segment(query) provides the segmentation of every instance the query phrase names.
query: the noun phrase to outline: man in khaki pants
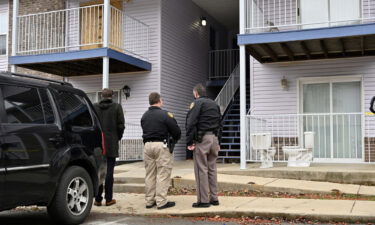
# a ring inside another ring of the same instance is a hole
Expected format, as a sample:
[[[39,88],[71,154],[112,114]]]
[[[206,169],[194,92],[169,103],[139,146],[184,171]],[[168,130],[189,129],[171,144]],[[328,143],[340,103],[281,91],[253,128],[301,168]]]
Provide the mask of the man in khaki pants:
[[[175,206],[175,202],[168,202],[167,195],[170,184],[173,159],[173,155],[168,146],[170,137],[172,137],[175,144],[181,137],[181,131],[172,113],[162,110],[163,102],[159,94],[155,92],[149,95],[149,101],[150,107],[144,114],[141,120],[142,130],[143,128],[143,140],[145,144],[144,151],[144,158],[146,173],[145,182],[146,208],[151,208],[157,205],[157,209],[163,209]]]
[[[221,125],[221,115],[219,106],[212,100],[206,97],[206,89],[202,84],[198,84],[193,88],[193,93],[196,100],[191,104],[190,109],[187,115],[186,124],[186,138],[188,150],[194,151],[194,167],[197,190],[197,202],[192,205],[193,207],[198,208],[210,207],[212,205],[219,205],[218,197],[217,176],[217,171],[216,162],[220,148],[219,140],[221,135],[222,126]]]

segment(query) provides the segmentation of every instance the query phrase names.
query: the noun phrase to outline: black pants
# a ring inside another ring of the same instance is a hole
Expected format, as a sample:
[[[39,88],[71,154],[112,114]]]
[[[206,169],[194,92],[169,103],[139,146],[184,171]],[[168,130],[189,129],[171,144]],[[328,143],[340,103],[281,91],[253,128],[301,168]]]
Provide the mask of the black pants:
[[[113,198],[113,188],[114,176],[113,178],[115,164],[116,162],[116,158],[111,157],[107,157],[107,171],[104,188],[103,185],[103,184],[99,186],[99,189],[98,194],[95,199],[97,202],[101,202],[103,199],[102,194],[103,192],[103,188],[105,189],[105,198],[107,202],[111,201]]]

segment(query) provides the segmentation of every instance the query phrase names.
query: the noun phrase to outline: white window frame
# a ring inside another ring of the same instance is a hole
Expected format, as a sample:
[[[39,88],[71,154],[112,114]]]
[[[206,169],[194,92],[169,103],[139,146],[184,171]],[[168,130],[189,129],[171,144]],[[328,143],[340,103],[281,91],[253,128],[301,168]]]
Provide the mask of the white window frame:
[[[8,41],[9,35],[8,36],[9,28],[9,12],[7,11],[0,11],[0,15],[3,14],[5,15],[5,20],[6,20],[5,24],[7,24],[7,27],[6,32],[2,33],[0,33],[0,36],[5,35],[5,43],[6,47],[5,45],[6,52],[5,54],[1,54],[0,52],[0,56],[8,56],[9,54],[9,45]],[[0,18],[1,20],[1,16]]]
[[[303,114],[303,84],[311,84],[328,83],[331,85],[336,82],[360,82],[361,90],[361,114],[364,115],[365,98],[364,85],[364,79],[363,75],[352,75],[348,76],[335,76],[313,77],[304,77],[298,78],[297,83],[297,113]],[[318,159],[314,159],[314,162],[319,162],[342,163],[360,163],[365,161],[365,142],[364,144],[365,136],[365,118],[363,115],[361,120],[362,126],[362,159],[348,159],[350,160],[342,159],[329,158],[325,159],[324,158]],[[330,106],[330,114],[332,111],[332,106]]]
[[[86,94],[95,94],[95,101],[93,103],[99,102],[99,96],[102,91],[95,91],[93,92],[86,92]],[[119,101],[113,101],[122,105],[121,103],[122,99],[121,97],[122,91],[120,90],[113,90],[114,94],[116,91],[118,94],[118,98],[117,100]]]

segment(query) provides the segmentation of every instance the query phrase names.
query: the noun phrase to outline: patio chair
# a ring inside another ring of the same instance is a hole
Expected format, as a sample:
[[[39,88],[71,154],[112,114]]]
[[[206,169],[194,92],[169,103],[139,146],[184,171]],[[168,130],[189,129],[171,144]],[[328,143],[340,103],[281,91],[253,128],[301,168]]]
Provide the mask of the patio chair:
[[[261,164],[260,168],[269,168],[273,167],[273,163],[275,152],[276,154],[276,149],[273,147],[271,147],[271,133],[254,133],[256,134],[251,134],[251,143],[252,149],[259,152],[260,156]]]
[[[314,132],[304,132],[304,145],[303,147],[299,146],[283,146],[282,149],[284,153],[288,156],[288,167],[309,167],[311,163],[313,158],[314,140]]]

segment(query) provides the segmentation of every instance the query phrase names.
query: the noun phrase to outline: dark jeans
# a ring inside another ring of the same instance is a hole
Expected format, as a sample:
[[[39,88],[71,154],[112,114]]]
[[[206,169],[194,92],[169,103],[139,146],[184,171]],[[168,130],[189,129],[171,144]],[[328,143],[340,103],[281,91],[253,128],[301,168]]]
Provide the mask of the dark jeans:
[[[113,177],[115,164],[116,162],[116,158],[111,157],[107,157],[107,171],[104,188],[103,185],[103,184],[99,186],[99,189],[98,194],[95,199],[97,202],[101,202],[103,199],[102,194],[103,192],[103,188],[105,189],[105,198],[107,202],[113,200],[113,185],[114,179]]]

